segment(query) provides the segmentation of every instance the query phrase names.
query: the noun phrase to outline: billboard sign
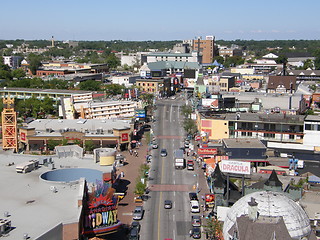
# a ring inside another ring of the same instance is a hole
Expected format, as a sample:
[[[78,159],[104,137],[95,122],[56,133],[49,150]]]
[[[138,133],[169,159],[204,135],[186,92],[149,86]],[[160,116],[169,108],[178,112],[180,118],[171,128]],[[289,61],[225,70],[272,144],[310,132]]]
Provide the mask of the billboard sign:
[[[209,99],[202,99],[201,102],[202,100],[202,105],[203,107],[218,108],[219,106],[219,100],[217,99],[207,98]]]
[[[213,155],[217,154],[217,149],[215,148],[198,148],[198,155]]]
[[[222,160],[220,164],[221,171],[225,173],[243,174],[249,175],[250,173],[250,162],[237,161],[223,160]]]
[[[88,201],[86,206],[84,210],[84,218],[83,222],[84,232],[83,230],[84,235],[92,237],[96,235],[100,236],[114,231],[121,226],[121,222],[117,218],[118,197],[114,194],[115,190],[111,186],[110,184],[101,181],[97,181],[97,185],[96,190],[88,195]]]
[[[146,116],[145,110],[143,109],[137,109],[136,112],[135,117],[138,118],[145,118]]]

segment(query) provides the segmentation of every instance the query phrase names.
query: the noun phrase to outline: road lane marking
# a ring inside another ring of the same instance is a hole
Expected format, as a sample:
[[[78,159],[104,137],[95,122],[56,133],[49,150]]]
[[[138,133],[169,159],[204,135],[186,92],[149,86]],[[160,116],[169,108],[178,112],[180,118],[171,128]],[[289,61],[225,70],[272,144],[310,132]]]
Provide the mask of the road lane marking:
[[[161,211],[162,195],[162,191],[160,191],[159,203],[158,216],[158,240],[160,240],[160,221]],[[161,172],[160,183],[161,185],[164,177],[164,161],[162,158],[161,164],[162,162]]]

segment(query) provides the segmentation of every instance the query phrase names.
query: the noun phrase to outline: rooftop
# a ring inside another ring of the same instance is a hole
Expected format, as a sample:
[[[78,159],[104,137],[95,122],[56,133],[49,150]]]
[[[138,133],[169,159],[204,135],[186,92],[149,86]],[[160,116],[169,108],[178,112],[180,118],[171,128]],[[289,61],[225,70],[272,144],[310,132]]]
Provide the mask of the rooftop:
[[[107,119],[74,119],[76,120],[68,119],[37,119],[28,124],[28,128],[33,128],[37,131],[37,135],[45,134],[48,135],[48,134],[52,135],[56,134],[61,135],[60,130],[69,131],[74,131],[83,132],[88,131],[88,133],[94,131],[94,135],[97,129],[103,129],[103,135],[113,135],[112,133],[108,133],[108,130],[117,129],[129,129],[131,128],[129,120]],[[45,131],[48,129],[52,130],[52,132]]]
[[[289,233],[292,238],[298,238],[310,235],[311,229],[309,220],[307,215],[300,205],[287,197],[285,194],[277,192],[265,191],[260,192],[256,192],[246,195],[239,200],[232,206],[227,215],[224,225],[223,230],[225,238],[229,237],[228,233],[230,229],[235,223],[238,217],[244,215],[248,215],[248,203],[252,197],[253,197],[258,204],[258,209],[259,217],[283,217],[284,222]]]
[[[223,139],[224,145],[225,143],[226,148],[262,148],[266,149],[266,147],[259,139],[249,138],[231,138],[227,139]]]
[[[6,218],[11,220],[12,225],[14,228],[5,239],[11,240],[22,239],[24,234],[27,233],[31,239],[35,239],[54,227],[61,223],[67,223],[78,222],[80,211],[78,207],[78,198],[84,185],[75,181],[65,184],[58,184],[54,182],[47,182],[40,179],[40,175],[50,170],[49,168],[41,165],[40,168],[25,174],[17,173],[15,169],[17,165],[27,161],[40,158],[38,156],[15,154],[1,151],[0,156],[2,160],[0,164],[0,213],[8,212],[9,216]],[[79,168],[87,168],[99,170],[105,172],[110,172],[112,167],[102,167],[95,163],[92,158],[87,157],[82,159],[76,158],[66,158],[60,159],[52,155],[53,162],[57,168],[68,168],[72,167]],[[14,162],[14,165],[8,164]]]

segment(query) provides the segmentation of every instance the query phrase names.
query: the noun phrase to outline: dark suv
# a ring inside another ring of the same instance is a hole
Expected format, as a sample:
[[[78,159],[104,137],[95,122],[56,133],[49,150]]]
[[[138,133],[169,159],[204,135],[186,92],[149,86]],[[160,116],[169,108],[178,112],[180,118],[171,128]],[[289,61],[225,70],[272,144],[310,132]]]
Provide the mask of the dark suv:
[[[129,236],[129,240],[139,240],[139,233],[137,228],[131,228]]]
[[[190,192],[189,195],[190,201],[193,200],[197,200],[198,202],[198,198],[196,193],[194,192]]]

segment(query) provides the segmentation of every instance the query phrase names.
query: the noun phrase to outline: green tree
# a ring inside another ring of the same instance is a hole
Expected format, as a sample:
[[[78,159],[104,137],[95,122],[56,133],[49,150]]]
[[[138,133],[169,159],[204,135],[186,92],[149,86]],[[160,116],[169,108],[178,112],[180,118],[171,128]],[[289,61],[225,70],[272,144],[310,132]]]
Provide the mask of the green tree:
[[[285,62],[285,65],[288,61],[287,57],[285,55],[281,55],[276,59],[276,63],[279,64],[284,64]]]
[[[183,105],[181,108],[181,112],[185,118],[190,118],[192,111],[192,107],[189,105]]]
[[[140,178],[137,178],[134,192],[136,195],[141,196],[144,194],[146,188],[146,184],[142,183]]]
[[[240,65],[244,63],[244,59],[241,57],[239,56],[235,56],[229,57],[227,55],[224,63],[224,66],[228,68],[229,67],[234,67],[238,65]]]
[[[140,99],[147,105],[153,105],[153,103],[154,95],[149,93],[145,93],[140,95]]]
[[[94,149],[94,142],[91,140],[87,140],[86,142],[85,140],[85,144],[84,148],[85,146],[85,151],[90,152],[92,152]]]
[[[47,148],[52,151],[53,150],[54,150],[56,146],[60,145],[61,141],[57,140],[55,140],[49,139],[47,142]]]
[[[53,99],[48,97],[47,95],[42,101],[41,107],[45,114],[52,114],[56,108],[54,107],[54,103]]]
[[[23,69],[19,68],[20,69],[14,69],[11,73],[13,78],[18,78],[16,79],[24,78],[26,75],[25,71]]]
[[[64,146],[68,145],[68,139],[63,138],[61,141],[61,145]]]
[[[29,64],[29,68],[32,74],[35,75],[37,70],[42,64],[41,62],[42,58],[40,55],[37,55],[32,53],[30,54],[29,54],[28,58]]]
[[[88,81],[84,81],[80,82],[79,87],[80,90],[95,91],[101,91],[101,82],[96,81],[92,80],[86,80]]]
[[[109,68],[114,69],[116,69],[119,65],[120,67],[121,63],[119,59],[119,58],[116,57],[115,54],[111,53],[107,58],[106,61],[109,67]]]
[[[304,61],[303,65],[303,69],[305,70],[310,68],[311,69],[315,68],[314,67],[313,60],[309,59],[308,59]]]
[[[217,219],[213,218],[210,218],[206,220],[204,227],[204,232],[207,234],[208,238],[208,239],[217,240],[223,239],[222,229],[222,225]]]
[[[224,58],[221,56],[216,56],[213,58],[213,62],[216,60],[218,63],[223,65],[224,63]]]
[[[191,118],[186,118],[185,120],[184,118],[183,125],[184,130],[188,133],[186,134],[190,134],[192,135],[196,133],[197,131],[197,126],[194,120],[190,119]]]
[[[148,176],[148,172],[150,168],[149,165],[145,164],[141,164],[139,168],[139,173],[140,177],[146,179]]]
[[[124,87],[124,86],[117,84],[109,84],[105,86],[106,95],[108,96],[108,97],[117,95],[122,94]]]

